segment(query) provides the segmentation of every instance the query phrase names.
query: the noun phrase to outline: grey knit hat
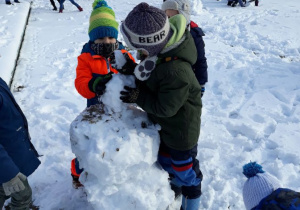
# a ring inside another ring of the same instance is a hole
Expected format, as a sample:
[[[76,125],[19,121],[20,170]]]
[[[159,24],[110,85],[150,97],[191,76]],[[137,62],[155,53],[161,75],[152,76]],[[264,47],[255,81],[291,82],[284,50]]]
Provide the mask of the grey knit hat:
[[[134,49],[143,49],[147,51],[151,57],[160,53],[167,43],[170,37],[170,27],[168,19],[165,13],[161,10],[155,7],[151,6],[144,2],[142,2],[135,7],[128,15],[121,25],[120,29],[125,41],[128,46]]]
[[[258,164],[255,162],[251,162],[243,166],[243,173],[248,179],[245,183],[243,189],[243,198],[246,209],[246,210],[250,210],[258,205],[262,199],[263,199],[269,195],[274,191],[281,187],[279,180],[270,174],[262,170],[262,166]]]
[[[168,9],[178,10],[180,14],[181,14],[186,18],[187,22],[188,25],[190,22],[191,11],[190,6],[189,0],[166,0],[162,5],[162,10],[165,11]]]

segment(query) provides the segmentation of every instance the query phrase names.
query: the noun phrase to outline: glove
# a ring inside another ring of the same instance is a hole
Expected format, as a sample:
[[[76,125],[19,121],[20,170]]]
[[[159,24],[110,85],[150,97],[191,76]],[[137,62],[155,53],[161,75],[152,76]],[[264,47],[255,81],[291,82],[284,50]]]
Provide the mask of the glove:
[[[121,69],[118,69],[116,70],[122,74],[127,75],[133,75],[134,70],[137,65],[129,56],[128,53],[125,53],[123,54],[126,60],[126,62]]]
[[[205,86],[203,85],[201,85],[201,98],[202,98],[205,92]]]
[[[25,189],[23,182],[26,181],[27,177],[23,174],[19,172],[14,178],[9,181],[2,184],[5,194],[6,195],[8,196],[14,193],[19,192]]]
[[[138,88],[133,88],[126,86],[124,86],[125,92],[124,90],[119,93],[121,94],[120,99],[125,103],[134,103],[136,102],[140,92],[140,89]]]
[[[106,84],[112,77],[112,73],[108,73],[110,74],[103,75],[96,78],[93,78],[90,80],[88,85],[90,90],[98,95],[103,95],[104,92],[106,88]]]

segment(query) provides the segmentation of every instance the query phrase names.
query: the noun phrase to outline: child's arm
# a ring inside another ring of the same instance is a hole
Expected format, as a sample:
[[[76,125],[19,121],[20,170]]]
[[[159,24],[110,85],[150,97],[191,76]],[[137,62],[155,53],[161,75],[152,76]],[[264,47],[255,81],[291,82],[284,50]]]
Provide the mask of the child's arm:
[[[85,98],[90,99],[96,96],[95,93],[90,90],[88,85],[91,79],[93,78],[92,73],[89,66],[81,54],[78,58],[78,64],[76,69],[76,73],[75,86],[79,94],[83,96]]]

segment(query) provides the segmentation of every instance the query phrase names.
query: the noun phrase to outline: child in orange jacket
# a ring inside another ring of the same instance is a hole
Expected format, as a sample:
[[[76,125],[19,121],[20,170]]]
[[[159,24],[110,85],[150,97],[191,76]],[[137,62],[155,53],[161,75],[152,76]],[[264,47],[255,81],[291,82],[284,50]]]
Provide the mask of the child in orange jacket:
[[[89,42],[84,45],[80,56],[78,56],[78,64],[76,70],[75,86],[79,94],[86,98],[87,98],[87,107],[94,105],[99,103],[98,98],[105,92],[106,84],[112,77],[111,75],[119,72],[111,66],[112,55],[114,51],[123,48],[122,44],[117,41],[118,33],[118,23],[115,19],[115,14],[111,7],[107,5],[106,1],[102,0],[95,0],[93,4],[93,10],[90,17],[90,24],[88,33],[90,38]],[[73,178],[73,185],[75,189],[81,186],[79,179],[80,173],[84,170],[79,168],[79,163],[76,158],[71,161],[71,174]],[[126,63],[135,63],[134,59],[126,50],[122,49],[121,51],[126,59],[132,61]],[[124,71],[119,70],[124,74]]]

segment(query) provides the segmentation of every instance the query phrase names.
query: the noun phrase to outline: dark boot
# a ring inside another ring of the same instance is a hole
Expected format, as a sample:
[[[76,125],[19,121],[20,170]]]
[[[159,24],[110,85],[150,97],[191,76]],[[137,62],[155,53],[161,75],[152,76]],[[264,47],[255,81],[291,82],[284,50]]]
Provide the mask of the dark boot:
[[[15,3],[21,3],[17,0],[14,0]]]
[[[77,189],[82,187],[84,186],[80,183],[79,178],[80,177],[71,174],[72,178],[72,185],[74,189]]]
[[[255,6],[258,6],[259,1],[257,0],[255,0]]]
[[[63,13],[63,10],[61,9],[59,9],[59,13]]]
[[[6,2],[7,5],[11,5],[13,3],[9,2]]]
[[[233,2],[234,1],[228,1],[227,6],[231,6]]]
[[[170,186],[171,184],[171,189],[174,191],[175,195],[175,199],[176,199],[182,194],[182,190],[181,187],[179,187],[171,183]]]
[[[231,5],[231,7],[235,7],[236,6],[238,2],[236,2],[234,1]]]
[[[84,10],[80,7],[78,7],[78,9],[80,12]]]

